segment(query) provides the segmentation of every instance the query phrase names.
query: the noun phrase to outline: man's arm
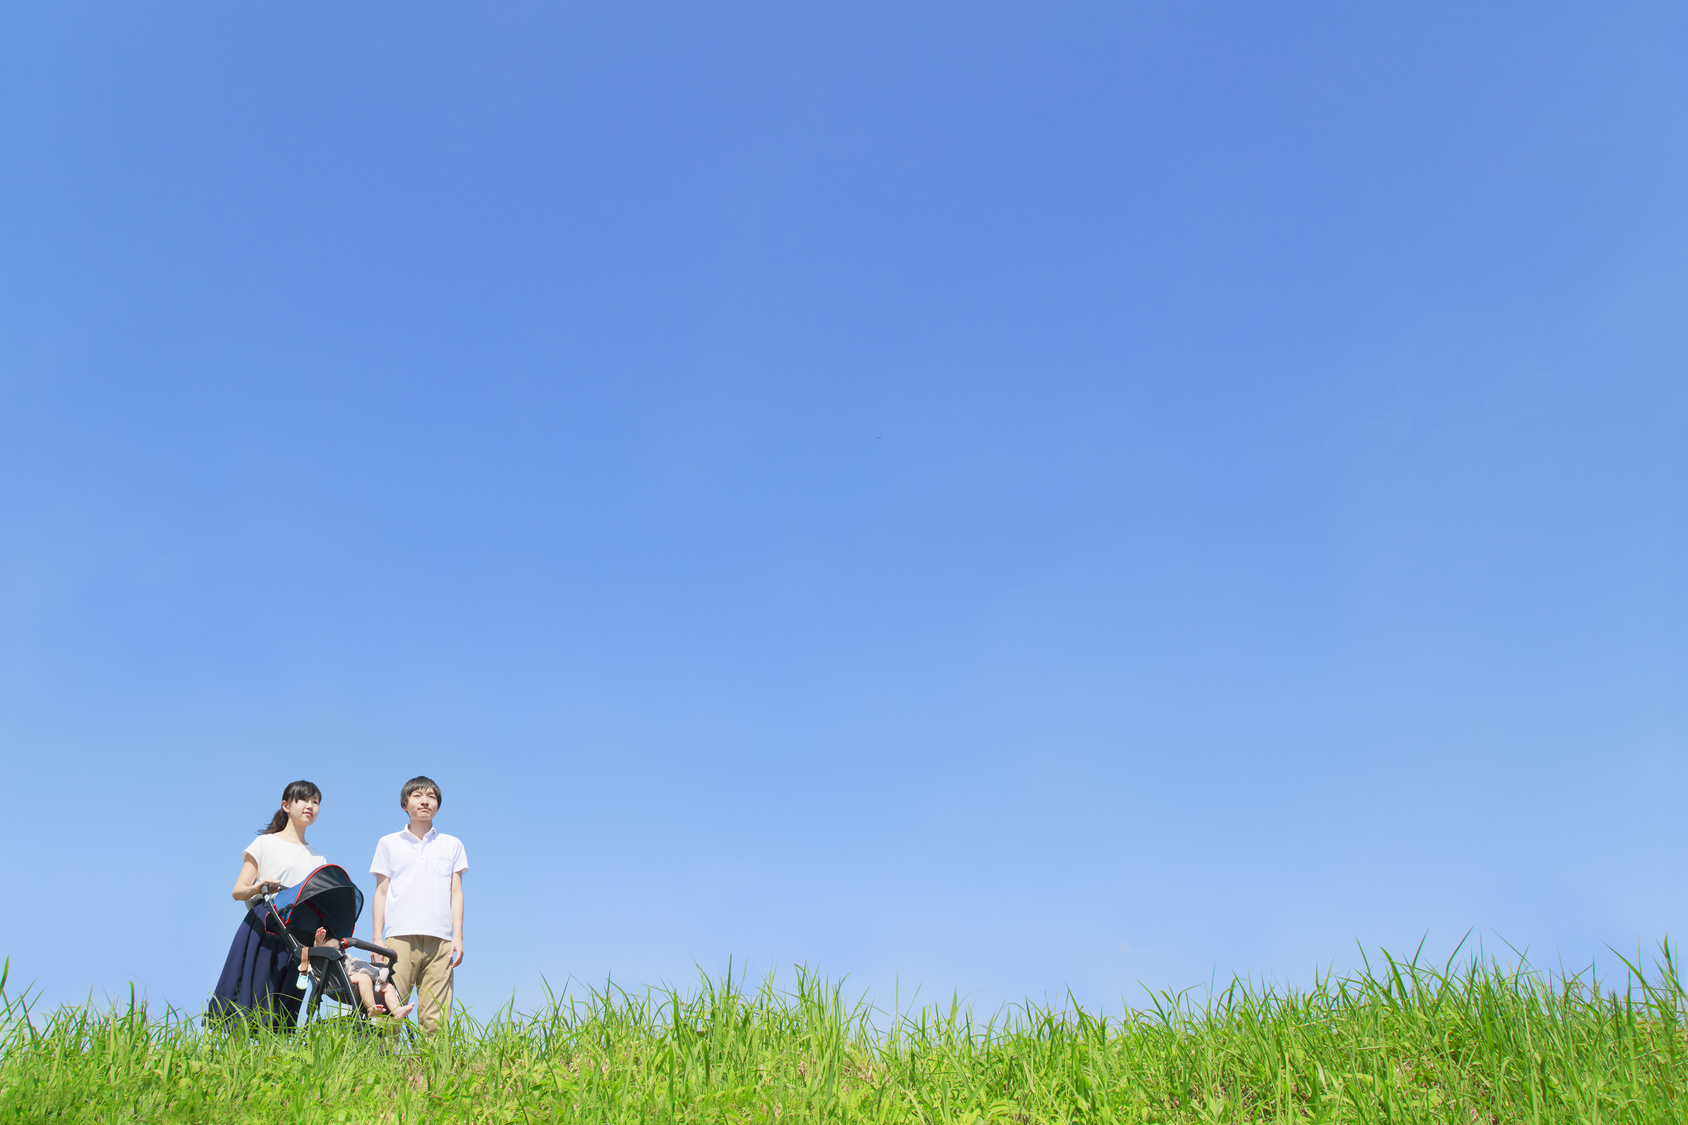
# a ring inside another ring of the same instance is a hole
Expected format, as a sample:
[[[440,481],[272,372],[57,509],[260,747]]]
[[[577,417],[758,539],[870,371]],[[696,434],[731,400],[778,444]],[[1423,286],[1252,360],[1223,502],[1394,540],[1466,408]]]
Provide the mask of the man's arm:
[[[464,953],[463,931],[464,901],[462,884],[463,872],[459,871],[452,874],[451,887],[451,907],[453,931],[451,965],[454,969],[462,964]]]
[[[373,944],[382,945],[384,940],[385,916],[385,905],[389,882],[389,876],[376,874],[376,887],[373,903],[372,919],[373,923]]]

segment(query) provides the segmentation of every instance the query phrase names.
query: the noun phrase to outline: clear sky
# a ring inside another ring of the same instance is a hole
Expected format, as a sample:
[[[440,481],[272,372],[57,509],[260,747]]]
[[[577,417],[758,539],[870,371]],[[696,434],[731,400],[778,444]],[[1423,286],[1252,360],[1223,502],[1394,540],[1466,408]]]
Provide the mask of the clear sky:
[[[1680,807],[1688,777],[1688,17],[1680,4],[813,3],[17,3],[0,9],[0,754],[9,791],[0,825],[0,954],[50,1002],[126,987],[192,1009],[211,989],[240,911],[228,898],[243,848],[296,776],[327,793],[312,841],[364,881],[376,836],[400,828],[399,783],[429,773],[469,854],[467,956],[458,991],[480,1013],[568,980],[683,983],[698,967],[809,965],[874,991],[1119,1003],[1237,972],[1296,982],[1365,948],[1514,943],[1548,966],[1643,947],[1688,923]]]

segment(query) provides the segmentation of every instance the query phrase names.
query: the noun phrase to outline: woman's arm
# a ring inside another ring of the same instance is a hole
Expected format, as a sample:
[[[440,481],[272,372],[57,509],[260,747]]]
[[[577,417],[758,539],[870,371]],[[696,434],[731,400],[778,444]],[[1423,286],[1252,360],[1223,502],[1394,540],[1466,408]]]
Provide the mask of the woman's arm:
[[[277,887],[273,882],[257,882],[258,867],[256,859],[249,853],[244,853],[242,868],[232,891],[232,897],[237,901],[246,901]]]

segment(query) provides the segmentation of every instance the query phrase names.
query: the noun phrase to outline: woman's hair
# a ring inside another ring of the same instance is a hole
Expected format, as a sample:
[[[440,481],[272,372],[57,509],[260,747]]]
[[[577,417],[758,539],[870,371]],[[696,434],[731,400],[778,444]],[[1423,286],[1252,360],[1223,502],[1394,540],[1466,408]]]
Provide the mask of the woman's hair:
[[[283,807],[277,809],[268,826],[260,830],[260,834],[271,834],[279,832],[287,825],[289,819],[284,807],[288,803],[301,800],[312,800],[321,801],[321,790],[313,783],[303,779],[289,783],[285,788],[281,799]]]
[[[443,796],[437,783],[425,776],[417,776],[406,782],[401,789],[400,798],[400,808],[407,808],[407,803],[410,796],[419,790],[428,789],[432,790],[438,803],[443,805]]]

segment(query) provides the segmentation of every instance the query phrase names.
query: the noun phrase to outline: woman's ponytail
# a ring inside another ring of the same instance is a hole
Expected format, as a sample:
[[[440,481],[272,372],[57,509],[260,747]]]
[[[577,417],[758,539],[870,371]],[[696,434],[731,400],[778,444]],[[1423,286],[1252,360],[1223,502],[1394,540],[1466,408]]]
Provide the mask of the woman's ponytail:
[[[260,830],[260,835],[278,833],[286,827],[289,821],[285,806],[289,803],[301,800],[312,800],[321,801],[321,792],[315,784],[304,780],[298,780],[287,785],[282,796],[282,807],[275,812],[268,826]]]

